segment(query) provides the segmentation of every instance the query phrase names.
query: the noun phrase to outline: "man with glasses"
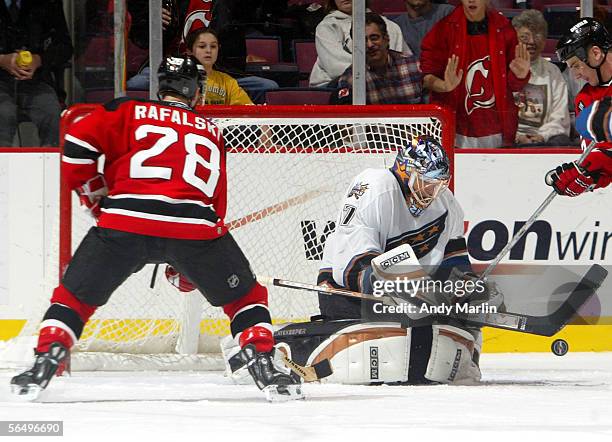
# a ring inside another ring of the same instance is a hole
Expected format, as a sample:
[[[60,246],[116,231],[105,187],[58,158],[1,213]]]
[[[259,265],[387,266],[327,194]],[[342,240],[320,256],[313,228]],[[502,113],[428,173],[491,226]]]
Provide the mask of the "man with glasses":
[[[417,104],[422,102],[422,77],[418,64],[418,60],[412,55],[406,55],[389,49],[390,42],[386,23],[381,16],[373,13],[367,13],[365,18],[366,50],[366,104]],[[346,70],[338,79],[338,87],[336,95],[332,97],[332,102],[339,104],[352,104],[352,66],[349,66]]]

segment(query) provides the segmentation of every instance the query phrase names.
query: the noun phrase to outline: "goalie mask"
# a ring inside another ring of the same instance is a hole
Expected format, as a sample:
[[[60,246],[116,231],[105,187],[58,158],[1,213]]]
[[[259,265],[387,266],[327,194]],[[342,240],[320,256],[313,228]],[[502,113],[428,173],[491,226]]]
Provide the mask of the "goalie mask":
[[[395,162],[391,169],[401,183],[410,213],[414,216],[419,216],[448,185],[450,178],[450,168],[449,159],[441,145],[434,139],[430,137],[420,137],[413,140],[409,145],[398,152]]]

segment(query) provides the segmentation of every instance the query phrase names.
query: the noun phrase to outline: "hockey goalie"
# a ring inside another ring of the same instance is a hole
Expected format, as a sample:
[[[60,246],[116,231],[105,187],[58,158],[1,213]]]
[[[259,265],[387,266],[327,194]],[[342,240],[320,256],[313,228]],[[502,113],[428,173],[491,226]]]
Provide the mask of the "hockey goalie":
[[[478,363],[481,344],[481,329],[467,327],[456,321],[432,321],[429,312],[460,306],[476,306],[486,304],[493,308],[503,308],[503,298],[494,285],[481,280],[473,273],[468,257],[464,232],[463,211],[449,189],[450,172],[449,159],[440,144],[433,138],[419,137],[399,151],[391,169],[367,169],[355,177],[344,197],[334,233],[327,238],[317,284],[368,294],[381,294],[380,299],[358,299],[342,296],[319,295],[320,314],[310,322],[286,325],[275,331],[277,346],[299,364],[315,364],[328,359],[334,370],[328,381],[352,384],[390,383],[422,384],[427,383],[476,383],[481,378]],[[223,350],[230,370],[238,378],[242,365],[232,356],[239,351],[228,339]],[[423,326],[407,327],[404,322],[409,317],[414,321],[422,320]],[[449,286],[458,290],[443,290]],[[421,289],[431,286],[433,290]]]

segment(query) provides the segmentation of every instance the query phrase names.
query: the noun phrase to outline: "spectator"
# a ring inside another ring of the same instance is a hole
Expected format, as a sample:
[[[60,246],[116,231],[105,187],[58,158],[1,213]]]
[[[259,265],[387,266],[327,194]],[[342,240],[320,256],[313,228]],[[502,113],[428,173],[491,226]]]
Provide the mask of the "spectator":
[[[162,3],[162,36],[163,40],[164,56],[178,54],[185,48],[181,46],[184,36],[184,28],[195,22],[202,23],[202,25],[209,25],[211,18],[212,1],[207,1],[195,2],[192,6],[188,0],[164,0]],[[130,40],[139,47],[143,49],[148,49],[149,43],[149,2],[142,0],[131,0],[127,2],[127,8],[132,20],[129,36]],[[193,17],[187,25],[184,19],[188,14]]]
[[[385,20],[379,15],[370,12],[366,14],[365,24],[366,44],[366,78],[367,104],[403,104],[420,103],[422,99],[422,77],[418,65],[418,61],[414,55],[406,55],[389,49],[389,37]],[[338,91],[334,101],[338,103],[351,104],[352,74],[352,66],[349,66],[343,74],[338,78]]]
[[[352,17],[352,0],[326,0],[325,5],[327,14],[316,29],[316,48],[318,56],[310,76],[310,87],[333,87],[337,78],[352,64],[352,41],[351,37]],[[398,25],[384,18],[389,33],[389,45],[392,50],[399,52],[411,53],[403,39]]]
[[[224,56],[217,69],[240,76],[238,83],[248,91],[255,102],[262,102],[266,90],[275,89],[279,87],[275,81],[261,77],[249,76],[244,72],[247,57],[244,26],[238,24],[249,16],[249,11],[254,13],[254,4],[245,0],[225,0],[221,1],[203,0],[168,0],[163,2],[162,15],[163,39],[164,55],[182,54],[186,48],[186,39],[190,32],[204,27],[213,29],[224,47]],[[128,4],[128,9],[132,17],[132,24],[129,38],[140,48],[148,48],[148,29],[149,25],[148,2],[141,0],[131,0]],[[149,67],[144,67],[139,74],[129,79],[127,85],[129,89],[144,90],[149,89]]]
[[[422,42],[421,67],[424,77],[424,86],[432,91],[431,102],[446,105],[455,111],[457,116],[456,143],[457,147],[483,147],[490,148],[513,145],[518,123],[517,109],[511,92],[520,90],[529,82],[530,56],[524,44],[518,44],[516,33],[507,19],[496,10],[487,8],[487,0],[462,0],[462,5],[458,5],[452,13],[434,25]]]
[[[448,15],[453,11],[454,7],[450,5],[433,3],[432,0],[406,0],[405,3],[407,12],[394,19],[394,22],[398,24],[402,32],[403,38],[418,59],[421,53],[421,42],[425,36],[433,26],[437,22]]]
[[[246,92],[238,85],[237,81],[227,74],[213,69],[219,55],[219,45],[216,33],[212,30],[207,28],[199,28],[188,35],[186,40],[187,52],[195,57],[204,68],[206,72],[206,86],[202,97],[203,102],[197,104],[247,105],[245,104],[253,104]]]
[[[517,144],[536,145],[569,145],[570,122],[568,107],[568,88],[562,74],[557,66],[541,57],[541,53],[544,48],[547,36],[547,23],[540,11],[532,9],[523,12],[511,21],[516,30],[519,41],[525,44],[529,53],[531,64],[531,76],[529,82],[522,91],[514,93],[515,101],[519,109],[518,114],[519,124],[515,140]]]
[[[570,137],[573,141],[573,144],[577,144],[575,140],[578,135],[575,130],[576,113],[575,112],[575,99],[578,94],[587,83],[587,81],[582,78],[578,79],[572,74],[570,69],[564,66],[566,68],[562,71],[562,75],[568,87],[568,111],[570,116],[571,132]]]
[[[12,146],[18,123],[18,113],[24,113],[37,127],[41,146],[57,146],[59,139],[59,124],[61,108],[56,90],[53,85],[58,76],[63,76],[64,65],[72,56],[72,46],[64,15],[61,1],[57,0],[42,2],[36,2],[29,0],[5,0],[0,3],[0,120],[0,146]],[[18,51],[28,51],[33,55],[28,66],[19,66],[18,61]]]

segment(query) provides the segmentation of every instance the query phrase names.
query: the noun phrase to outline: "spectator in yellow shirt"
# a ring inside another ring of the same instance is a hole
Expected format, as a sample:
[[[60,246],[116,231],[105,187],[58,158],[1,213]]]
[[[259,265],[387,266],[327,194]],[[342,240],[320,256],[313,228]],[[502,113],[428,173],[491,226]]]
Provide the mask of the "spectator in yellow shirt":
[[[246,92],[238,85],[237,81],[228,74],[215,70],[214,66],[217,60],[219,52],[219,45],[217,36],[214,30],[206,28],[199,28],[188,35],[186,39],[187,51],[189,55],[193,55],[205,69],[207,75],[205,91],[204,91],[201,104],[214,105],[249,105],[253,104]]]

